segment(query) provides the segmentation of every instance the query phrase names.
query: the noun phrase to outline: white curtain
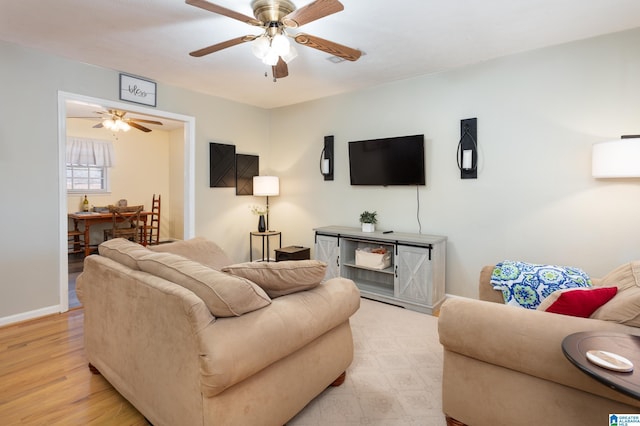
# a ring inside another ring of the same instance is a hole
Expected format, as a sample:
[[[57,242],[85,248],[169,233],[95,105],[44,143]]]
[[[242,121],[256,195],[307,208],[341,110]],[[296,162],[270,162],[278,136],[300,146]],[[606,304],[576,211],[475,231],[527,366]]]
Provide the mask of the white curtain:
[[[115,165],[115,157],[112,141],[68,137],[66,147],[66,163],[69,164],[85,166],[112,167]]]

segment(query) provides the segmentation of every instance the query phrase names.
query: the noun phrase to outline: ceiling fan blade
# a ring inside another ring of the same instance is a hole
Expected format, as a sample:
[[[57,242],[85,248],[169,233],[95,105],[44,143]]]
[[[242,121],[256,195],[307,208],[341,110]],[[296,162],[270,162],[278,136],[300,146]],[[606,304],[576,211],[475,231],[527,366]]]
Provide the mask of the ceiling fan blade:
[[[288,76],[288,67],[285,61],[280,57],[277,64],[274,66],[272,66],[272,70],[273,78],[276,79],[283,78],[287,76]]]
[[[144,132],[151,132],[151,129],[148,128],[134,122],[130,121],[128,121],[128,123],[130,126],[135,128]]]
[[[343,10],[344,6],[337,0],[315,0],[315,1],[305,6],[290,13],[282,19],[282,23],[287,27],[295,28],[316,20]]]
[[[142,123],[152,124],[159,125],[163,125],[163,123],[158,121],[150,120],[135,118],[130,118],[126,120],[130,124],[131,122]]]
[[[242,43],[247,42],[254,40],[258,36],[250,35],[243,36],[232,39],[213,45],[191,52],[188,54],[194,57],[200,57],[234,46]]]
[[[294,38],[296,42],[302,45],[314,48],[350,61],[356,61],[363,53],[359,50],[355,49],[314,36],[302,33],[298,33]]]
[[[206,10],[240,21],[246,23],[250,25],[259,26],[265,25],[260,21],[256,19],[240,13],[234,11],[218,5],[214,4],[204,0],[186,0],[185,3]]]

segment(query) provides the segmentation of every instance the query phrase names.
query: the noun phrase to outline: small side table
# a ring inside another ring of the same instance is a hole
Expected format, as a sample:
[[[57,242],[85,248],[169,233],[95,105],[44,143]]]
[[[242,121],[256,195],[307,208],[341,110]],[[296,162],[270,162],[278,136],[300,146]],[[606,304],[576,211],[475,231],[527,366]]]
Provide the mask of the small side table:
[[[310,260],[310,249],[306,247],[298,246],[289,246],[284,248],[276,249],[275,254],[276,262],[282,261],[295,260]]]
[[[615,390],[640,400],[640,336],[636,336],[617,332],[601,331],[588,331],[575,333],[565,337],[562,343],[562,350],[567,359],[586,374]],[[634,371],[626,373],[613,371],[598,366],[590,362],[586,357],[586,352],[593,349],[602,350],[618,354],[630,360],[634,365]]]
[[[281,248],[282,238],[280,231],[267,231],[265,232],[250,232],[250,261],[253,261],[253,252],[252,248],[253,244],[253,237],[261,237],[262,241],[262,257],[261,261],[269,262],[270,260],[269,256],[270,252],[270,237],[279,236],[279,243],[278,247]],[[266,244],[266,259],[265,256],[265,242]]]

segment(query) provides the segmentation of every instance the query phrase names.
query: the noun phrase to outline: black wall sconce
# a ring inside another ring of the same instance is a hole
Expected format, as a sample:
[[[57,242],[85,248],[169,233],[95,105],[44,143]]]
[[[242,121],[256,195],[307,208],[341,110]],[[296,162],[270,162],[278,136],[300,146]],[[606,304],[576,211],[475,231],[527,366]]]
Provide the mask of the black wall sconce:
[[[477,141],[477,118],[461,119],[461,136],[457,150],[457,164],[461,174],[461,179],[477,179],[478,150]]]
[[[329,136],[324,136],[324,147],[321,153],[320,160],[320,171],[323,176],[325,181],[330,181],[334,180],[334,136],[333,135]]]

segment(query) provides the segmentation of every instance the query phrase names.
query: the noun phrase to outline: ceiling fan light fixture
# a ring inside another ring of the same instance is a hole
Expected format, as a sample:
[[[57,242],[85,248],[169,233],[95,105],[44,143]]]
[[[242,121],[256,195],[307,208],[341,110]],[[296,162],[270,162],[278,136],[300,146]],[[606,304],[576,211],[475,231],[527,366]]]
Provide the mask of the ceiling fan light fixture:
[[[259,59],[264,59],[268,53],[270,49],[270,42],[266,34],[256,38],[251,44],[252,53]]]
[[[291,45],[287,37],[283,34],[276,34],[271,41],[271,48],[275,51],[278,56],[284,56],[288,54],[290,50]]]
[[[298,56],[297,49],[292,45],[291,44],[289,50],[287,54],[281,56],[284,62],[288,64],[289,63]]]
[[[129,124],[122,120],[118,120],[116,124],[119,131],[120,130],[125,131],[125,132],[130,130],[131,128],[131,126]]]
[[[131,128],[131,126],[120,118],[110,119],[105,119],[102,123],[104,127],[111,131],[117,132],[118,131],[129,131]]]
[[[104,119],[102,123],[104,127],[110,130],[112,130],[114,129],[116,124],[114,120],[110,119]]]
[[[263,59],[263,62],[265,65],[274,66],[278,63],[279,57],[279,56],[275,51],[274,49],[269,49],[268,53],[266,55]]]

